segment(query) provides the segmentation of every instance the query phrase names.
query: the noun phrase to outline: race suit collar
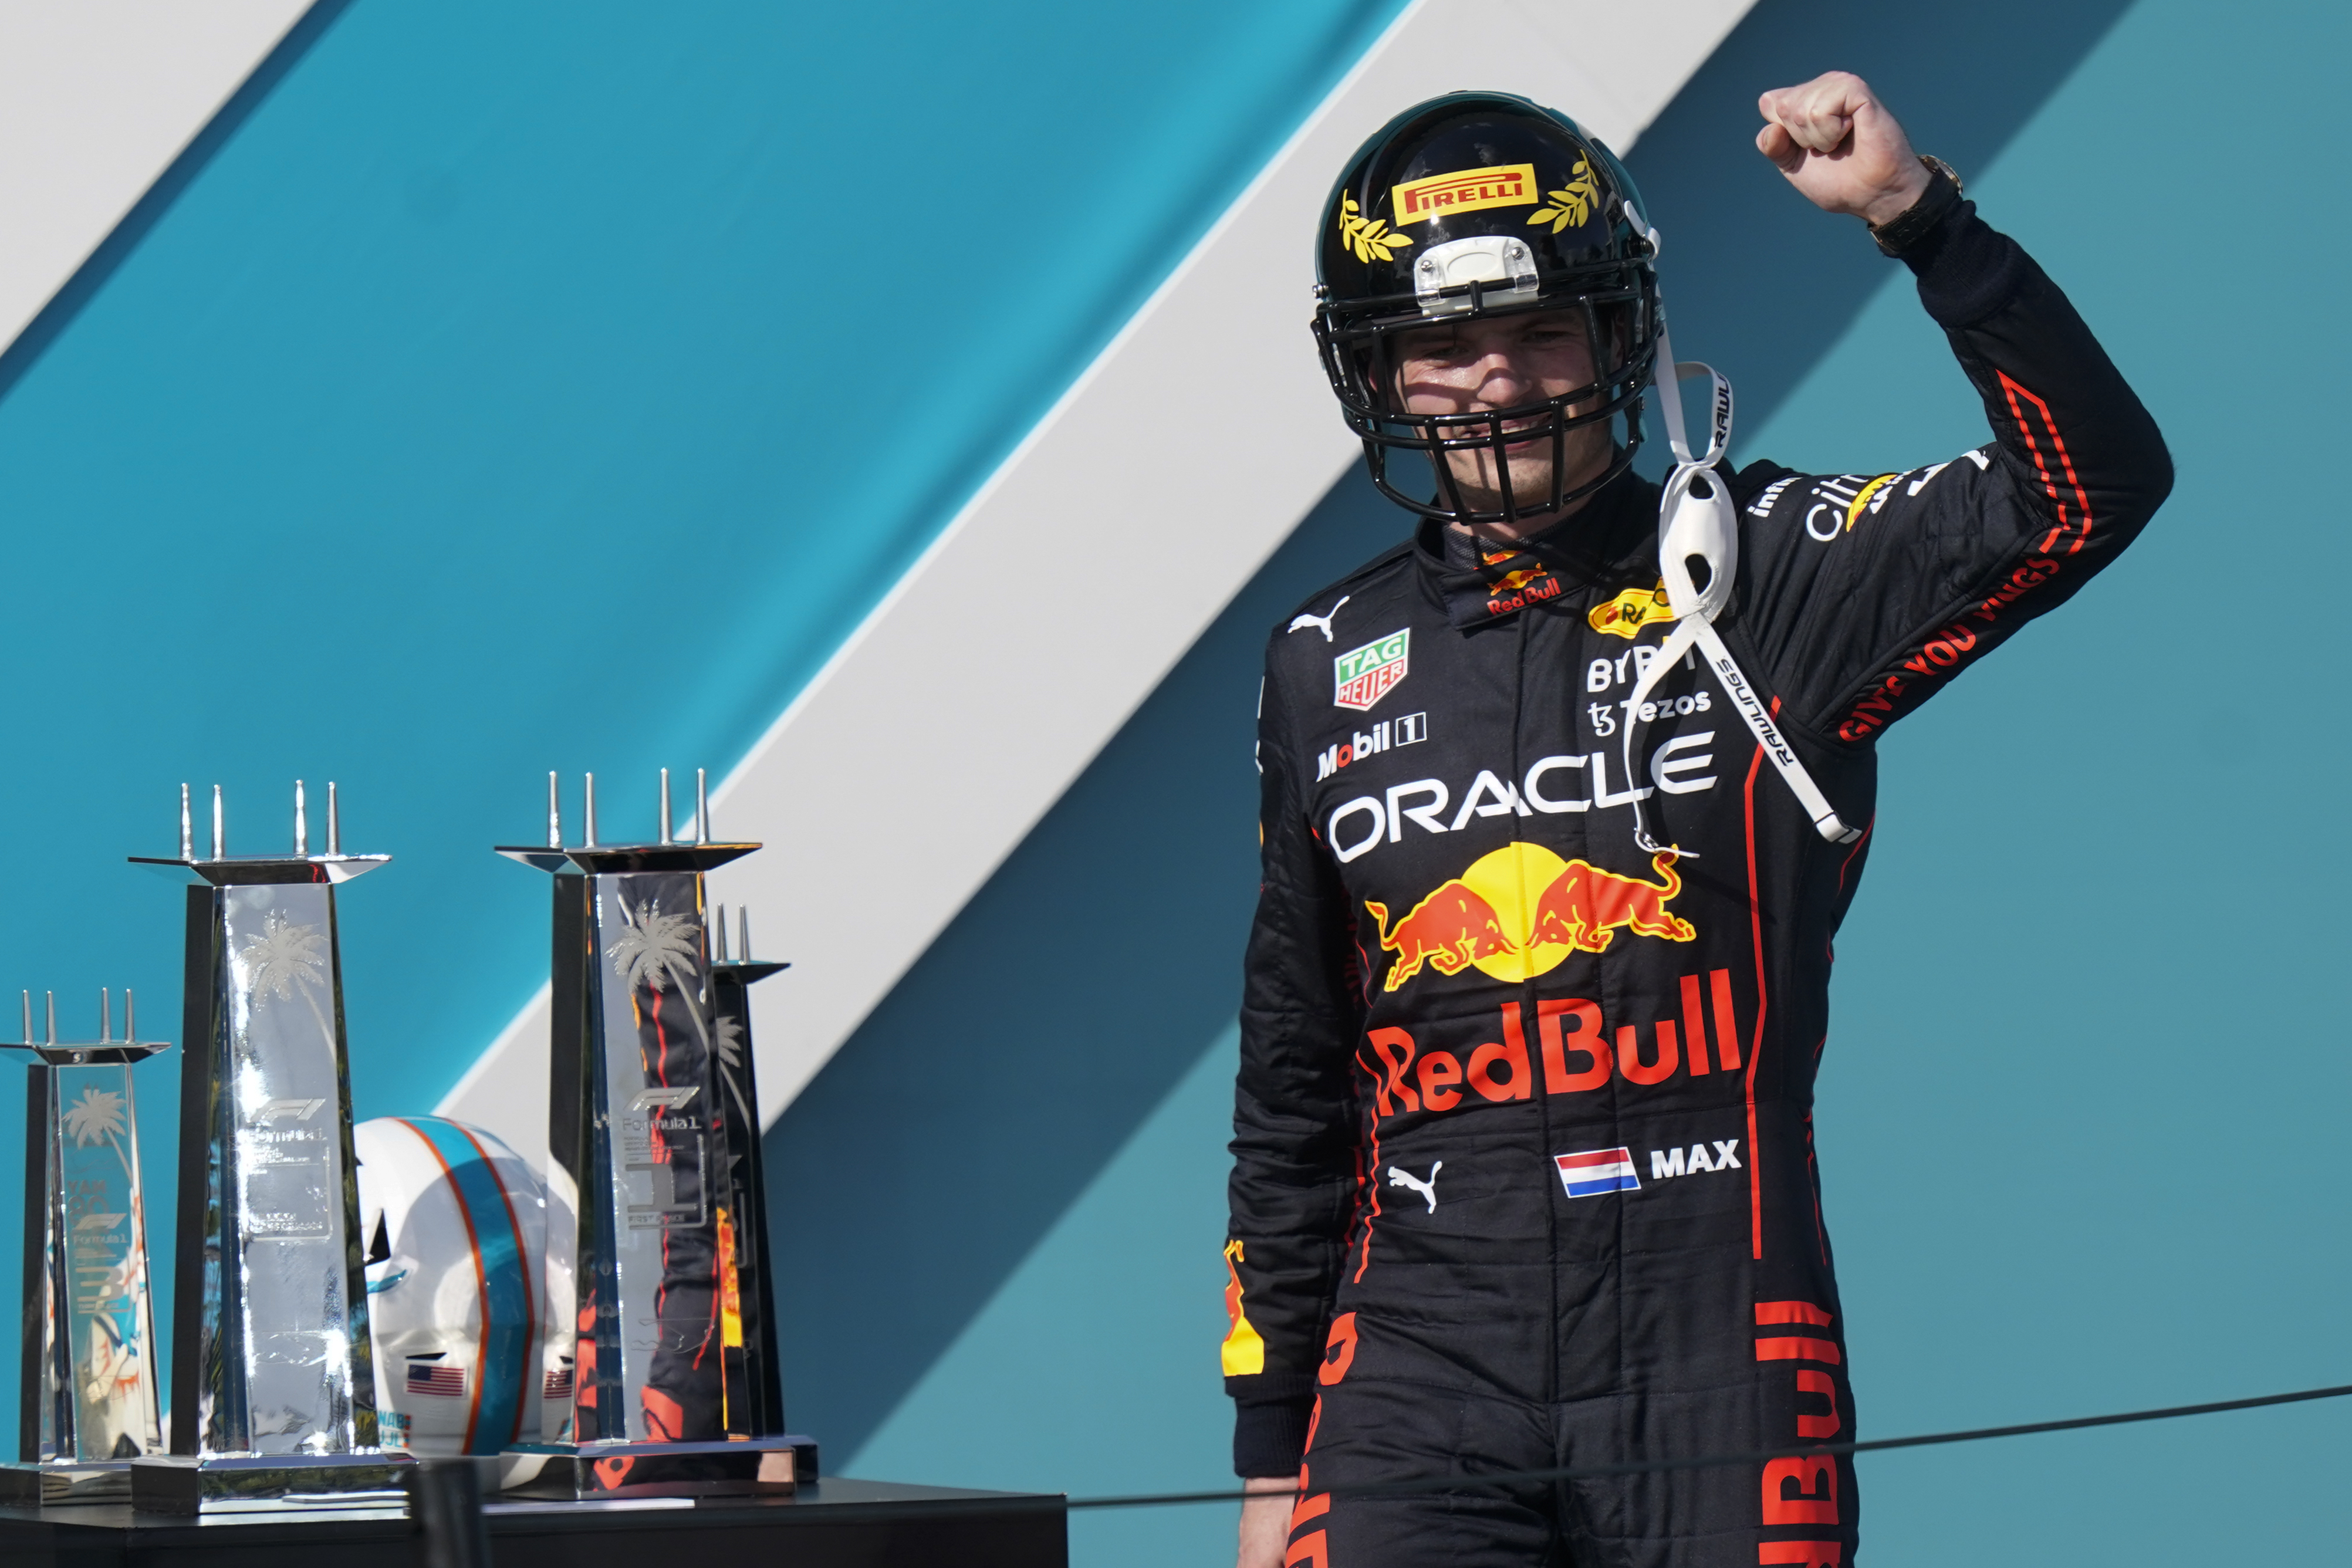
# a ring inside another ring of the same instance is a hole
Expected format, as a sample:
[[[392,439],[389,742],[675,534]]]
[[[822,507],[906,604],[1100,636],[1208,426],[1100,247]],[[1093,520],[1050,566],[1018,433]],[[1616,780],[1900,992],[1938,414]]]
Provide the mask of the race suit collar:
[[[1546,531],[1515,545],[1476,541],[1433,520],[1425,520],[1417,533],[1415,557],[1424,583],[1444,607],[1450,626],[1463,630],[1624,575],[1654,542],[1655,487],[1629,471],[1597,491],[1582,510]],[[1654,563],[1643,568],[1654,575]]]

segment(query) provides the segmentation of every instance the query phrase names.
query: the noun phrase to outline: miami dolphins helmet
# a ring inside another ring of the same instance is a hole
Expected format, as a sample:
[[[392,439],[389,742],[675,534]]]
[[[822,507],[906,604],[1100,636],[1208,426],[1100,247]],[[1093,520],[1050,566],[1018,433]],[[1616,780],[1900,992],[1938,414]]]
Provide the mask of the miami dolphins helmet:
[[[373,1119],[353,1128],[380,1434],[383,1446],[425,1456],[497,1453],[511,1443],[538,1441],[545,1382],[545,1198],[541,1184],[520,1156],[489,1133],[444,1118],[418,1116]]]
[[[1661,321],[1650,232],[1632,178],[1608,149],[1565,115],[1514,95],[1460,91],[1411,107],[1363,143],[1327,198],[1319,240],[1315,333],[1325,368],[1349,425],[1363,441],[1371,479],[1387,497],[1423,515],[1459,523],[1511,522],[1589,494],[1625,469],[1640,442],[1641,395],[1655,360]],[[1409,415],[1396,395],[1399,335],[1445,323],[1541,311],[1573,313],[1586,331],[1597,371],[1592,383],[1537,403],[1471,415]],[[1566,432],[1622,416],[1625,426],[1605,472],[1570,487],[1567,482]],[[1481,510],[1470,506],[1445,455],[1482,447],[1492,450],[1502,505]],[[1551,458],[1538,480],[1524,459],[1515,479],[1507,446],[1547,438]],[[1424,481],[1417,463],[1395,469],[1399,454],[1421,455],[1432,477]]]

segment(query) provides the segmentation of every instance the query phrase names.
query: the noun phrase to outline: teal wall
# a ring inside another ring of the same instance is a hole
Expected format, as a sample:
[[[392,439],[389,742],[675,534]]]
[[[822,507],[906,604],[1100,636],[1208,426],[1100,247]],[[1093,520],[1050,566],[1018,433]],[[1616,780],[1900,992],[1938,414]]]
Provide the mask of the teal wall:
[[[1742,453],[1836,470],[1936,461],[1985,438],[1980,412],[1909,285],[1851,224],[1813,214],[1750,149],[1755,93],[1834,64],[1861,71],[2073,294],[2163,421],[2180,468],[2176,498],[2121,565],[1889,737],[1872,870],[1843,936],[1819,1128],[1865,1437],[2352,1382],[2339,1338],[2352,1193],[2335,1159],[2348,1071],[2328,946],[2345,934],[2317,900],[2347,849],[2329,804],[2345,746],[2324,724],[2333,618],[2288,613],[2283,585],[2324,581],[2347,551],[2324,479],[2284,468],[2293,453],[2326,454],[2347,311],[2335,279],[2344,222],[2314,190],[2349,22],[2312,6],[2002,2],[1973,9],[1764,0],[1643,139],[1632,162],[1664,231],[1678,348],[1724,366],[1740,388]],[[1226,1485],[1229,1414],[1217,1390],[1223,1191],[1239,942],[1255,889],[1248,721],[1263,630],[1297,597],[1401,534],[1403,521],[1352,476],[1339,486],[771,1134],[770,1166],[803,1203],[777,1237],[791,1289],[791,1402],[856,1473],[1100,1494]],[[1864,1459],[1865,1562],[1925,1565],[2337,1560],[2352,1543],[2342,1468],[2352,1407],[2324,1405]],[[1151,1566],[1228,1562],[1234,1510],[1223,1505],[1075,1516],[1074,1563]],[[1055,909],[1051,964],[1019,963],[1042,909]]]
[[[341,12],[115,265],[0,365],[0,543],[20,665],[11,730],[44,763],[0,779],[0,813],[66,827],[26,843],[21,869],[62,902],[16,943],[16,985],[173,984],[176,913],[120,856],[170,849],[175,784],[228,784],[231,849],[253,853],[287,838],[293,777],[343,782],[351,841],[400,860],[346,900],[356,1093],[367,1111],[429,1107],[543,978],[542,888],[486,850],[541,826],[545,770],[603,773],[607,832],[650,829],[656,768],[729,768],[1368,44],[1399,0],[1151,6],[718,4],[658,15],[619,4],[357,4]]]
[[[331,0],[0,365],[0,572],[9,585],[9,727],[20,762],[0,777],[0,815],[19,822],[19,898],[0,989],[58,990],[67,1029],[93,1028],[100,985],[138,987],[151,1033],[177,1033],[179,897],[121,858],[173,852],[175,785],[226,784],[233,854],[287,846],[293,778],[342,784],[347,847],[397,858],[341,899],[356,1110],[362,1116],[430,1110],[545,977],[545,888],[488,847],[542,831],[544,772],[599,772],[606,836],[652,830],[656,768],[727,770],[1360,54],[1402,0],[1108,8],[1049,0],[988,5],[711,3],[664,11],[594,0],[498,5]],[[153,1216],[169,1216],[174,1055],[142,1071]],[[15,1209],[0,1205],[0,1252],[16,1249]]]

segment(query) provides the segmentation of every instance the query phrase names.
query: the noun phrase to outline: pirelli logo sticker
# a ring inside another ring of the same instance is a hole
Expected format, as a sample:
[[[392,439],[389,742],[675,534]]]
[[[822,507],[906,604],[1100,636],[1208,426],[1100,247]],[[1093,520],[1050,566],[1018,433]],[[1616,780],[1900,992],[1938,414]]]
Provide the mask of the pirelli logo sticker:
[[[1478,168],[1411,181],[1393,187],[1393,219],[1399,226],[1453,214],[1492,208],[1535,205],[1538,199],[1535,170],[1531,163]]]

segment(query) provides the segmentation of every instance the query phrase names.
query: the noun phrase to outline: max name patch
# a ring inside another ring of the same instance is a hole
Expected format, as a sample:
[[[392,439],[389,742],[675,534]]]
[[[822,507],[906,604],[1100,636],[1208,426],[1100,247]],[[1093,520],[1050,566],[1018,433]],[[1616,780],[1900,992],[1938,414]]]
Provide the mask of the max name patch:
[[[1569,1197],[1574,1198],[1642,1190],[1631,1149],[1620,1148],[1554,1156]],[[1707,1142],[1648,1152],[1653,1183],[1707,1173],[1745,1169],[1737,1153],[1739,1140],[1711,1140],[1712,1154]]]
[[[1496,207],[1535,205],[1538,195],[1534,166],[1530,163],[1483,167],[1415,180],[1393,186],[1393,213],[1397,226],[1433,219],[1446,215]]]
[[[1342,709],[1367,710],[1404,679],[1408,671],[1409,628],[1399,630],[1338,657],[1335,660],[1335,704]]]

